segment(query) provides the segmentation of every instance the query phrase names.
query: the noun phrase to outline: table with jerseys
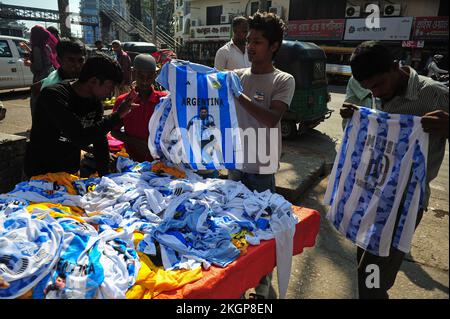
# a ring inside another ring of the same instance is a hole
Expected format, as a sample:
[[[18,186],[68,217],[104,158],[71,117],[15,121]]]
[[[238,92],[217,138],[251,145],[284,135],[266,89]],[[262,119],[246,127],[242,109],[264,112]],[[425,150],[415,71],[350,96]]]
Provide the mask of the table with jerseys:
[[[34,177],[30,180],[18,184],[11,192],[0,195],[0,275],[11,285],[6,289],[0,289],[0,298],[65,299],[70,298],[238,298],[248,289],[257,285],[260,278],[277,266],[280,297],[285,295],[289,279],[293,254],[300,254],[304,247],[313,247],[319,228],[320,218],[318,212],[294,207],[280,195],[268,192],[258,193],[250,191],[240,182],[218,179],[203,179],[189,170],[183,170],[161,162],[137,163],[119,156],[117,163],[118,172],[107,176],[84,179],[65,173],[53,173]]]

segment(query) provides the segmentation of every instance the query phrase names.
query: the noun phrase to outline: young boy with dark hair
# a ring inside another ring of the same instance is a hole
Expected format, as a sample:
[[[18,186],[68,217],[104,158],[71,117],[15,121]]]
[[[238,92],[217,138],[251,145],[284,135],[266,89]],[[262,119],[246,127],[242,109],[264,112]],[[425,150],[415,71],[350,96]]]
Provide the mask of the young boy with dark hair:
[[[31,96],[30,101],[32,114],[33,116],[36,102],[40,92],[44,88],[51,85],[62,82],[63,80],[74,79],[78,78],[81,69],[85,61],[86,51],[84,44],[77,40],[62,38],[56,46],[57,58],[60,65],[58,69],[51,72],[47,77],[40,81],[33,84],[31,88]]]
[[[131,101],[136,94],[133,90],[113,114],[103,117],[103,108],[100,101],[111,95],[116,85],[122,82],[122,72],[118,63],[106,56],[96,56],[87,60],[80,72],[79,79],[73,82],[67,81],[47,87],[42,91],[38,99],[35,115],[32,120],[32,126],[30,136],[30,141],[27,147],[25,158],[25,172],[28,177],[54,172],[65,172],[76,174],[80,168],[80,155],[81,149],[93,144],[93,151],[99,175],[108,174],[109,152],[106,134],[115,126],[119,124],[121,119],[130,112],[132,106]]]
[[[250,68],[235,70],[239,77],[243,88],[243,92],[234,92],[241,106],[237,111],[239,125],[242,130],[254,132],[258,141],[252,141],[241,139],[243,142],[244,158],[242,170],[229,170],[229,178],[236,181],[240,181],[250,189],[260,192],[268,190],[275,193],[275,174],[278,170],[281,151],[281,130],[280,121],[285,111],[289,108],[295,89],[295,80],[293,76],[275,68],[272,62],[282,43],[285,26],[282,20],[277,16],[271,13],[258,13],[249,18],[249,32],[247,38],[247,51],[252,64]],[[269,297],[271,274],[262,279],[261,283],[256,289],[256,294],[265,297]],[[259,145],[265,143],[265,147]]]
[[[446,140],[448,136],[449,90],[444,86],[426,77],[417,74],[415,70],[408,66],[400,67],[389,50],[379,42],[369,41],[361,44],[355,49],[350,61],[353,77],[360,83],[362,87],[371,91],[374,97],[381,99],[381,104],[376,103],[376,107],[382,111],[395,114],[408,114],[422,117],[422,124],[424,131],[430,133],[426,178],[427,182],[425,204],[419,211],[417,215],[416,227],[420,222],[424,211],[427,207],[430,191],[429,183],[436,177],[444,157]],[[376,256],[361,248],[357,248],[358,281],[359,297],[364,299],[373,298],[388,298],[388,290],[392,287],[403,260],[405,253],[391,246],[390,253],[387,257]],[[380,288],[366,288],[366,277],[372,273],[366,273],[367,265],[378,265],[380,275]],[[351,118],[355,109],[359,109],[356,105],[345,103],[341,109],[341,117],[346,118]]]
[[[122,124],[115,128],[111,131],[112,136],[124,142],[127,152],[134,161],[142,162],[143,161],[154,161],[149,151],[148,144],[149,131],[148,124],[156,105],[159,103],[161,97],[166,96],[167,93],[156,90],[153,85],[156,75],[156,61],[150,54],[138,54],[133,62],[133,73],[136,84],[136,90],[138,94],[133,102],[139,105],[122,120],[123,124],[123,133],[120,128]],[[123,100],[127,98],[128,94],[123,94],[117,98],[116,102],[113,109],[115,111],[119,107]]]

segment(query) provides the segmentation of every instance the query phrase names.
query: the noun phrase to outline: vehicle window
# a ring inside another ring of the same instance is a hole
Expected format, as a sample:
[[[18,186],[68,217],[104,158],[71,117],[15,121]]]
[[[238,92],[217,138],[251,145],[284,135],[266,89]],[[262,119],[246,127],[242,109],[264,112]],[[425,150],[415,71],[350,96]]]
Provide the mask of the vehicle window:
[[[20,47],[20,43],[23,42],[25,42],[29,47],[29,43],[27,41],[13,40],[16,46],[19,53],[19,55],[22,59],[23,58],[27,55],[27,52]]]
[[[12,53],[10,48],[6,40],[0,40],[0,57],[12,57]]]

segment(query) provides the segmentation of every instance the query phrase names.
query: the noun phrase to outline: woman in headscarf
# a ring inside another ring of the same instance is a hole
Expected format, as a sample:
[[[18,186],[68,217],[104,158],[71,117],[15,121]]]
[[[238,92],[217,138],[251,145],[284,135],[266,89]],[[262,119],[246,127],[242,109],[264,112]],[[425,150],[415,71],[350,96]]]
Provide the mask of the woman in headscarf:
[[[31,64],[30,68],[33,74],[33,83],[41,80],[45,78],[55,69],[59,67],[56,57],[56,45],[58,41],[50,32],[40,25],[35,25],[31,30],[30,40],[31,44]]]

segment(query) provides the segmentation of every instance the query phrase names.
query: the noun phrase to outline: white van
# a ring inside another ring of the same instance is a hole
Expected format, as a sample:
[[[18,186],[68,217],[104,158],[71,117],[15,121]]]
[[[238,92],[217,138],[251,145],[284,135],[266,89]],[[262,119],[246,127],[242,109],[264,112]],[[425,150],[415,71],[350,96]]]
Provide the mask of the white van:
[[[19,46],[20,42],[24,42],[30,47],[29,41],[24,38],[0,35],[0,89],[11,89],[27,87],[31,86],[33,77],[32,73],[29,67],[24,65],[24,60],[26,52]]]

